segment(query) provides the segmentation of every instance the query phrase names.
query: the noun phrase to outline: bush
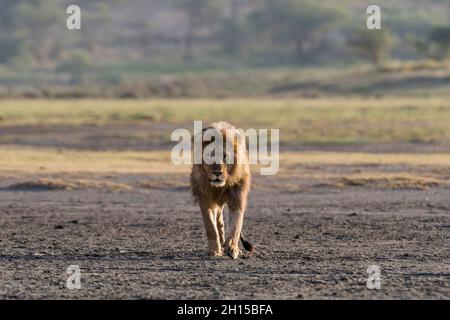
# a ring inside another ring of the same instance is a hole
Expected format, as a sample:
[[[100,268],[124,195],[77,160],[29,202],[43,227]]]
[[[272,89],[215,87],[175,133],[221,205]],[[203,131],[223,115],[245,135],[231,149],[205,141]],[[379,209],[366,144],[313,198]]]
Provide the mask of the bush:
[[[70,74],[73,82],[82,82],[86,79],[86,75],[89,70],[92,66],[92,62],[90,56],[84,52],[80,51],[76,51],[71,55],[70,59],[64,62],[60,65],[58,69],[59,71],[66,72]]]
[[[26,46],[25,46],[23,41],[17,37],[13,36],[5,36],[1,35],[0,38],[0,63],[17,65],[18,64],[28,64],[31,58],[31,54],[27,50]]]
[[[356,55],[369,60],[373,64],[377,67],[380,67],[382,62],[387,58],[388,58],[394,42],[393,34],[388,29],[372,30],[364,29],[356,31],[353,35],[348,41],[349,45]]]
[[[431,31],[429,37],[429,41],[436,45],[435,57],[440,60],[444,60],[450,56],[450,26],[437,26],[439,27],[434,27]]]

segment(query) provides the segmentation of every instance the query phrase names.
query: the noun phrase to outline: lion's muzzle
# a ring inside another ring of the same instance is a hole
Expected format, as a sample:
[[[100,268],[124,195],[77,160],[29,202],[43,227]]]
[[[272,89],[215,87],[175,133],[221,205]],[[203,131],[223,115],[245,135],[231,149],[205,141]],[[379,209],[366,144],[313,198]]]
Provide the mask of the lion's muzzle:
[[[215,187],[223,187],[225,184],[225,179],[224,175],[222,171],[213,171],[209,176],[210,184]]]

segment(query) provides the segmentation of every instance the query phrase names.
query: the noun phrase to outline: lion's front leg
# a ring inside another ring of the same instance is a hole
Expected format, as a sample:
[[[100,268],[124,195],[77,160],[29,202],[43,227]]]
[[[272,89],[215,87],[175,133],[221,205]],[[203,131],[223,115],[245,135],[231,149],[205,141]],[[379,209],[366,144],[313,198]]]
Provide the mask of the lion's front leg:
[[[225,233],[224,226],[223,211],[223,207],[217,207],[216,212],[216,223],[218,231],[220,243],[223,246],[225,243]]]
[[[216,225],[215,208],[209,208],[205,206],[201,206],[201,208],[205,229],[208,241],[208,250],[210,256],[222,256],[223,252],[220,241],[219,234],[218,230]]]
[[[229,224],[228,228],[229,232],[226,239],[225,244],[226,251],[229,256],[234,259],[238,258],[241,252],[239,248],[239,241],[242,227],[243,223],[244,214],[244,210],[240,209],[230,210],[229,217]]]

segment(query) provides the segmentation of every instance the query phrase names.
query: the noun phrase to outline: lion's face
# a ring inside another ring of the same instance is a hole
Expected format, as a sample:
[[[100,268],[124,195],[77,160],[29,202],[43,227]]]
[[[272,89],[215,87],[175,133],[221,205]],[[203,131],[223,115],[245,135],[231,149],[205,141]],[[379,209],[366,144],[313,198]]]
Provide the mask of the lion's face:
[[[218,155],[218,159],[220,156],[221,161],[210,161],[213,163],[209,164],[204,162],[202,165],[207,175],[210,185],[214,187],[224,187],[231,172],[233,168],[233,164],[227,164],[227,155],[224,151],[222,154]],[[213,151],[209,156],[213,159],[216,157]]]
[[[193,165],[193,169],[191,183],[193,190],[202,185],[203,190],[208,190],[205,185],[206,183],[210,190],[225,189],[248,180],[250,176],[245,141],[236,129],[230,125],[225,123],[216,123],[206,128],[200,133],[202,138],[202,144],[201,148],[194,150],[194,156],[200,157],[202,162]],[[222,137],[216,140],[217,136]],[[209,132],[210,136],[206,137]],[[202,152],[196,154],[195,152]]]

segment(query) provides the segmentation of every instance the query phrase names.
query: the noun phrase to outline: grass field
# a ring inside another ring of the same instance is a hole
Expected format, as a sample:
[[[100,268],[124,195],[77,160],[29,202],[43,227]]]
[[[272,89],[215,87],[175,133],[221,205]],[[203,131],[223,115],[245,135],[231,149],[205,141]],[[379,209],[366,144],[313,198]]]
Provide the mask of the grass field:
[[[170,152],[163,151],[81,151],[24,147],[0,147],[0,177],[21,181],[9,187],[25,190],[43,189],[48,190],[60,189],[64,190],[83,189],[128,190],[134,188],[161,188],[188,187],[189,165],[174,165],[170,160]],[[280,156],[280,170],[275,176],[259,177],[259,165],[253,166],[256,188],[269,188],[293,192],[302,192],[311,187],[322,187],[341,188],[355,186],[395,189],[420,189],[438,186],[450,186],[450,154],[381,154],[342,152],[282,152]],[[135,181],[127,181],[127,176],[146,177]]]
[[[192,127],[192,120],[201,120],[207,122],[225,119],[234,124],[243,128],[280,128],[281,142],[324,143],[338,144],[353,143],[383,143],[392,142],[450,144],[450,101],[445,98],[385,98],[381,99],[359,98],[327,98],[325,99],[268,99],[186,100],[61,100],[10,100],[0,102],[0,127],[17,126],[84,125],[138,124],[169,123]]]
[[[52,173],[71,172],[105,172],[128,173],[186,172],[191,168],[187,165],[176,166],[170,162],[170,152],[162,151],[113,151],[106,152],[82,151],[20,147],[0,147],[0,167],[2,171],[35,172],[39,170]],[[342,152],[282,152],[280,156],[280,161],[283,165],[281,172],[285,170],[289,171],[299,165],[329,165],[352,166],[393,166],[397,165],[410,166],[446,166],[450,164],[450,154],[445,153],[421,154],[407,154],[399,153],[393,154]]]
[[[193,120],[202,120],[206,123],[225,119],[241,128],[280,128],[281,143],[294,143],[294,147],[282,151],[280,158],[280,170],[276,177],[271,177],[272,186],[292,190],[301,190],[291,180],[296,177],[300,181],[308,180],[333,186],[362,185],[404,187],[448,185],[450,156],[447,152],[450,145],[450,103],[444,98],[390,98],[378,99],[350,98],[328,98],[324,99],[302,99],[150,100],[9,100],[0,102],[0,145],[0,167],[3,175],[19,176],[36,174],[40,177],[57,176],[77,173],[98,175],[119,174],[174,175],[179,173],[188,176],[189,166],[174,166],[170,160],[170,135],[173,128],[181,127],[193,130]],[[298,143],[315,146],[348,146],[344,151],[306,151],[297,149]],[[392,145],[387,151],[372,153],[371,149],[386,144]],[[434,146],[431,153],[418,150],[418,146]],[[366,145],[370,146],[360,153],[354,146]],[[170,181],[171,185],[186,185],[186,181]],[[406,143],[408,147],[402,151],[396,147]],[[258,173],[258,166],[254,166],[254,171]],[[106,142],[106,147],[97,148]]]
[[[221,99],[226,98],[230,99],[241,98],[255,99],[318,98],[324,100],[338,96],[349,98],[356,97],[372,97],[421,98],[432,99],[436,97],[450,97],[450,64],[446,62],[439,62],[427,60],[417,61],[392,61],[377,69],[369,65],[353,65],[310,67],[296,65],[280,67],[224,67],[216,68],[203,65],[199,68],[187,69],[171,64],[166,67],[159,68],[154,65],[129,64],[106,67],[95,67],[83,75],[83,81],[75,83],[67,83],[67,75],[54,73],[48,70],[21,71],[3,70],[0,66],[0,98],[69,99],[93,98],[112,99],[154,99],[159,98],[182,99],[204,99],[208,98]]]

